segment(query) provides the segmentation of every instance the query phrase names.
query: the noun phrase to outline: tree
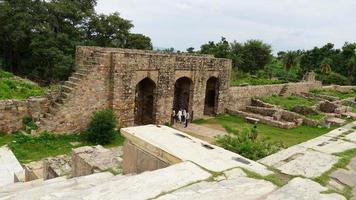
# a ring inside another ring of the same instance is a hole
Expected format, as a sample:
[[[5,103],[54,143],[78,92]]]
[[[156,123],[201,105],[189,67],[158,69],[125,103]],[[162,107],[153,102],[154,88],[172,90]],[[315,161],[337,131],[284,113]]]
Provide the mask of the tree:
[[[266,44],[259,40],[249,40],[243,44],[242,54],[243,64],[240,69],[246,72],[251,72],[253,73],[260,69],[263,69],[267,64],[271,62],[272,58],[272,49],[270,45]]]
[[[190,47],[185,50],[189,53],[194,53],[194,47]]]
[[[152,50],[153,47],[152,46],[151,39],[148,37],[142,34],[132,34],[130,33],[126,41],[125,48],[136,49],[148,50]]]
[[[95,13],[96,0],[50,0],[46,1],[36,0],[5,0],[0,2],[0,55],[2,67],[3,68],[18,75],[23,75],[46,84],[60,80],[65,80],[71,73],[74,65],[75,45],[89,45],[113,47],[145,49],[153,49],[150,38],[141,34],[134,34],[129,32],[133,26],[131,22],[120,17],[118,13],[114,13],[109,15],[99,15]]]
[[[282,62],[286,70],[288,71],[292,68],[298,65],[299,59],[299,53],[295,51],[288,51],[283,54],[284,55],[278,54],[281,56]]]
[[[325,74],[329,74],[332,70],[331,68],[332,62],[333,61],[329,58],[324,58],[321,63],[320,66],[320,71]]]
[[[222,37],[220,41],[217,43],[210,41],[207,43],[202,45],[200,51],[200,53],[205,54],[211,54],[218,58],[228,58],[230,55],[230,47],[229,42],[225,39],[227,38]]]

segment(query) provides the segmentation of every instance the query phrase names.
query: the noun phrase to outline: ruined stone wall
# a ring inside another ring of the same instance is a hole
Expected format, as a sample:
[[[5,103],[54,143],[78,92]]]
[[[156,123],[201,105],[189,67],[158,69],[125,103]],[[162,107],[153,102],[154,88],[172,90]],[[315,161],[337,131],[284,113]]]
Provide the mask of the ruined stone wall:
[[[161,124],[170,121],[173,106],[174,90],[175,81],[183,77],[191,78],[193,86],[190,110],[193,114],[192,118],[199,118],[203,116],[206,85],[207,81],[210,77],[216,77],[219,81],[219,93],[218,98],[217,113],[223,113],[229,86],[229,78],[231,66],[231,61],[226,59],[218,59],[207,56],[202,57],[198,56],[192,56],[177,54],[164,54],[152,52],[148,53],[139,51],[126,50],[123,50],[112,53],[112,61],[114,66],[113,89],[113,109],[119,119],[119,123],[124,126],[129,126],[134,124],[134,118],[135,96],[136,85],[142,80],[147,77],[151,79],[156,85],[155,104],[155,122]]]
[[[111,83],[110,74],[110,53],[104,52],[100,52],[96,54],[99,55],[100,65],[94,64],[90,67],[89,71],[72,91],[66,95],[68,96],[63,104],[54,115],[51,119],[51,123],[43,127],[43,129],[61,133],[66,133],[77,132],[85,130],[92,116],[93,112],[109,107],[110,91],[109,93]],[[76,71],[84,67],[84,62],[93,51],[94,50],[89,48],[77,50]]]
[[[48,105],[49,103],[46,97],[34,97],[24,100],[0,100],[0,133],[10,133],[15,132],[22,128],[23,125],[22,120],[25,116],[30,116],[36,120],[43,116],[48,110]]]
[[[274,84],[272,85],[262,85],[254,86],[234,87],[230,87],[228,97],[226,108],[230,110],[237,110],[242,109],[251,104],[251,99],[258,97],[267,96],[278,95],[282,89],[286,84]],[[308,92],[310,89],[321,88],[321,82],[317,81],[313,82],[304,82],[292,83],[288,83],[288,89],[286,93],[288,95],[295,93]]]

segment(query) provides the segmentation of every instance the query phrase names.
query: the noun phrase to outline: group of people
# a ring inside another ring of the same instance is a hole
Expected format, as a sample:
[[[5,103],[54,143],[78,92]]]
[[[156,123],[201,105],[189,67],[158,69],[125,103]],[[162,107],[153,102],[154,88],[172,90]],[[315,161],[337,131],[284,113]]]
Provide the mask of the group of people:
[[[176,123],[176,122],[180,123],[184,123],[185,127],[187,127],[190,119],[190,115],[188,111],[184,109],[179,109],[177,113],[173,108],[172,118],[173,116],[173,122]]]

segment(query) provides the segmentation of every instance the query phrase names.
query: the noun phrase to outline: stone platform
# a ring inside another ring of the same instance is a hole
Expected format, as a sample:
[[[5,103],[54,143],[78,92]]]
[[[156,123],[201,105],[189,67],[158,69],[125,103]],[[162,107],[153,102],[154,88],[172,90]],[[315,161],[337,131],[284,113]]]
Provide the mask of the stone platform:
[[[14,174],[20,172],[24,170],[18,161],[15,156],[10,149],[6,146],[2,146],[1,148],[0,146],[0,187],[6,185],[13,183],[14,183]]]

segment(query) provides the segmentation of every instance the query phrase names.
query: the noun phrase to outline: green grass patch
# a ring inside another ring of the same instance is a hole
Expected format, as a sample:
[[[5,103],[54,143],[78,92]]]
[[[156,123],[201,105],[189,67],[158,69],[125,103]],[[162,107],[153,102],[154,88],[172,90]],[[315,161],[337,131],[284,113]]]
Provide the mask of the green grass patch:
[[[296,128],[288,129],[284,129],[261,123],[257,125],[258,138],[267,138],[272,141],[281,142],[286,146],[290,146],[306,141],[324,134],[338,127],[333,125],[330,129],[326,128],[310,127],[311,126],[302,125]],[[253,124],[248,123],[241,117],[233,115],[222,115],[214,118],[194,120],[193,122],[199,124],[219,124],[223,126],[226,130],[228,132],[232,133],[237,131],[241,132],[245,129],[251,130],[253,128]]]
[[[15,76],[12,74],[12,73],[4,71],[0,69],[0,78],[11,78]]]
[[[71,153],[72,148],[76,148],[81,146],[94,145],[84,140],[82,135],[55,135],[47,133],[42,133],[40,136],[36,137],[28,135],[19,134],[11,135],[4,135],[0,136],[0,146],[8,144],[10,148],[21,163],[28,163],[33,161],[37,161],[42,159],[48,157],[56,156]],[[124,139],[121,135],[117,135],[114,141],[110,144],[103,146],[107,147],[122,146]],[[80,142],[79,144],[74,146],[71,143],[74,142]]]
[[[355,97],[356,95],[356,90],[354,89],[349,90],[351,91],[345,92],[341,92],[336,90],[330,89],[315,89],[310,91],[310,92],[316,94],[325,95],[329,96],[338,97],[340,99],[345,99],[351,97]]]
[[[293,177],[288,175],[283,174],[275,170],[274,169],[274,174],[269,175],[267,176],[263,176],[254,172],[241,168],[246,174],[249,178],[265,180],[271,182],[276,185],[276,186],[281,187],[287,184]]]
[[[318,103],[318,101],[313,99],[306,99],[302,97],[296,96],[280,96],[274,95],[270,97],[260,97],[259,99],[267,103],[268,103],[280,106],[282,108],[287,110],[291,110],[297,105],[312,106]]]
[[[313,114],[305,115],[306,118],[314,120],[319,120],[323,119],[326,115],[323,113],[319,112],[315,114]]]
[[[5,79],[1,80],[0,81],[0,100],[9,99],[24,99],[28,98],[32,96],[42,96],[44,93],[44,89],[39,86],[25,82],[17,80]]]

